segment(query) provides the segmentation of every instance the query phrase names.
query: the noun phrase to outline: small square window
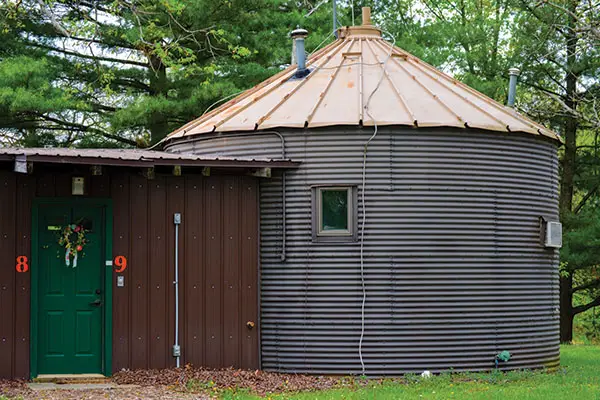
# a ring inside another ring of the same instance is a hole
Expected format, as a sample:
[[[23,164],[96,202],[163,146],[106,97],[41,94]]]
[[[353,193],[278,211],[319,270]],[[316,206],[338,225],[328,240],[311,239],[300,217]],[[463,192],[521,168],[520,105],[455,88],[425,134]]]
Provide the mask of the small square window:
[[[355,200],[356,191],[354,187],[321,187],[313,188],[313,239],[327,241],[344,239],[349,240],[354,240],[356,232],[355,221]]]

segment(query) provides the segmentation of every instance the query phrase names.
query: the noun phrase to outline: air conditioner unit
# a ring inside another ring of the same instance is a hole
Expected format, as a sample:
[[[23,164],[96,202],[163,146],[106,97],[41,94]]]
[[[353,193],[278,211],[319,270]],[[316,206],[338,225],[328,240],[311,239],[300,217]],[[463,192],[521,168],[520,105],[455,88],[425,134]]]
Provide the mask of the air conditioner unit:
[[[562,223],[555,221],[545,221],[545,233],[544,246],[548,248],[562,248]]]

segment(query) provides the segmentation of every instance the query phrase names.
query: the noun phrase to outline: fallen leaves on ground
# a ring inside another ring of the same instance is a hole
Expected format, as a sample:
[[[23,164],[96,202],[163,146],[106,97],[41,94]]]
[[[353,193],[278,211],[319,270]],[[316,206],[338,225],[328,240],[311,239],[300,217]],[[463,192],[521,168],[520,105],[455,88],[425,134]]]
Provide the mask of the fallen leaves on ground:
[[[207,400],[212,398],[206,394],[190,393],[160,385],[152,386],[130,386],[110,388],[94,389],[66,389],[32,390],[27,386],[25,381],[16,381],[0,380],[0,398],[4,396],[9,399],[38,400],[121,400],[161,400],[165,399],[176,400]]]
[[[37,399],[83,399],[98,400],[103,399],[207,399],[226,391],[246,391],[263,396],[274,393],[323,390],[341,387],[362,386],[377,381],[351,377],[340,377],[276,373],[257,370],[194,368],[188,365],[183,368],[175,368],[156,370],[123,370],[114,374],[110,381],[120,386],[114,388],[81,390],[58,389],[50,390],[32,390],[21,380],[14,381],[0,380],[0,394],[10,398]]]
[[[284,374],[254,370],[243,370],[230,368],[226,369],[216,369],[194,368],[187,366],[179,369],[145,370],[138,370],[134,371],[126,370],[116,373],[113,377],[113,381],[120,384],[132,384],[144,386],[161,385],[184,388],[190,391],[205,392],[228,390],[244,390],[261,395],[271,393],[322,390],[349,385],[348,378],[291,374]],[[351,384],[357,384],[353,379]]]

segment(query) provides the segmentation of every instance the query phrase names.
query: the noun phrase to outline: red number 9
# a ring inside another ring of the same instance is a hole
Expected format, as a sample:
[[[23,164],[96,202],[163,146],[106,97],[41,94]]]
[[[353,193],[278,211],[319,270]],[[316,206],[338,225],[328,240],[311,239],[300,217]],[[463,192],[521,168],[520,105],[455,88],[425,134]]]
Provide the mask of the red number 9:
[[[125,256],[116,256],[115,259],[114,263],[117,268],[116,267],[115,272],[120,273],[124,271],[127,267],[127,260]]]

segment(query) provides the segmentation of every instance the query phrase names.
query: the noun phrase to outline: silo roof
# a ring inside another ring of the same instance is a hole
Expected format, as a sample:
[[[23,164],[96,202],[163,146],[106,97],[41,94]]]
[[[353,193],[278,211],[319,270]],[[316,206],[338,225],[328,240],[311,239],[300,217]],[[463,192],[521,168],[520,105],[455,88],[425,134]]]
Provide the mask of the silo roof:
[[[300,79],[294,77],[297,67],[293,65],[267,80],[248,90],[214,110],[187,124],[170,134],[166,140],[213,132],[268,130],[283,127],[296,128],[309,128],[342,125],[399,125],[419,127],[441,127],[474,128],[495,131],[528,133],[561,140],[558,134],[484,95],[383,39],[380,29],[370,25],[339,28],[338,39],[309,57],[306,64],[311,73]]]

